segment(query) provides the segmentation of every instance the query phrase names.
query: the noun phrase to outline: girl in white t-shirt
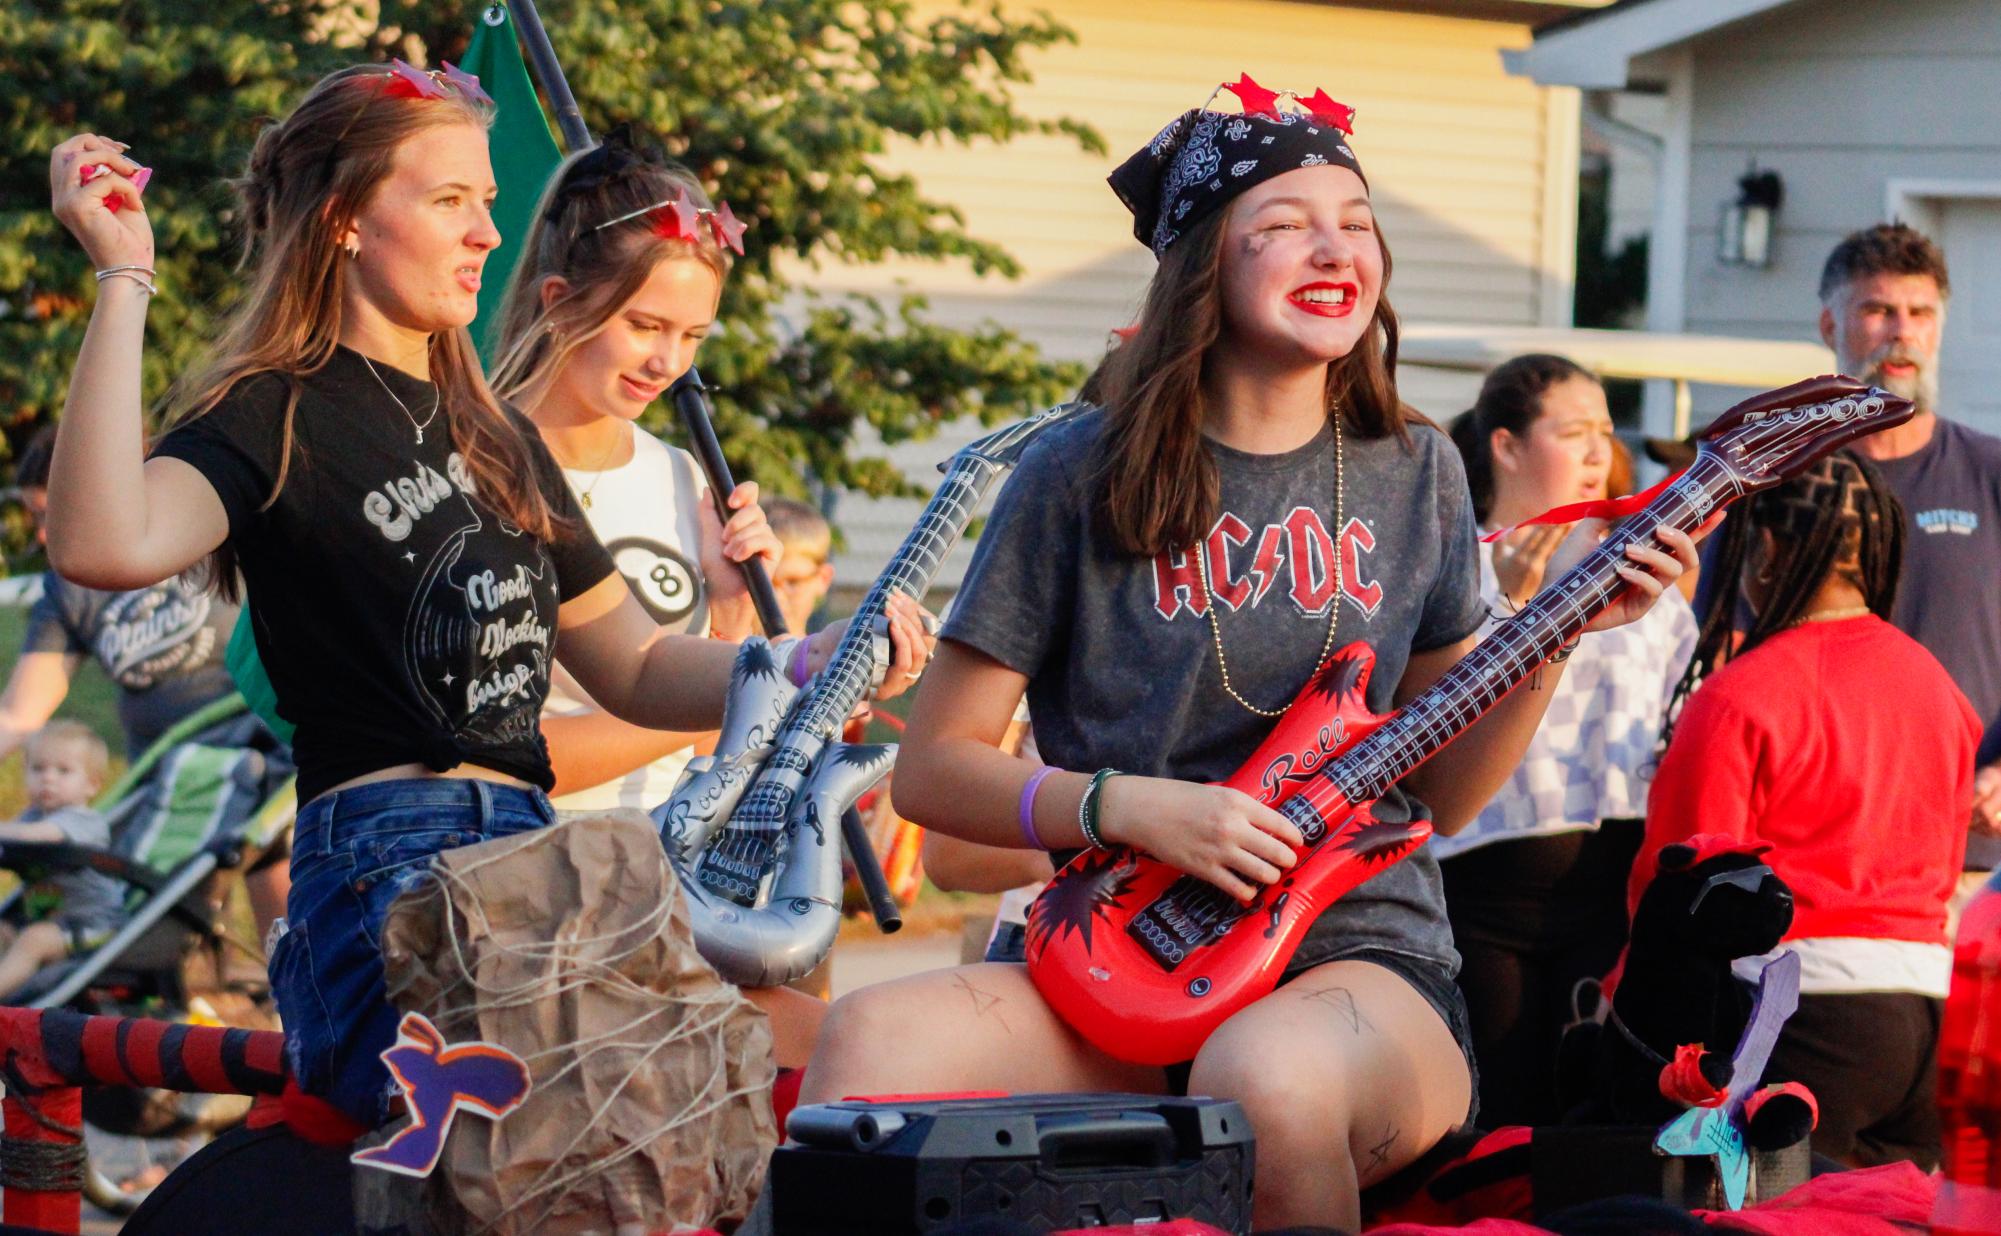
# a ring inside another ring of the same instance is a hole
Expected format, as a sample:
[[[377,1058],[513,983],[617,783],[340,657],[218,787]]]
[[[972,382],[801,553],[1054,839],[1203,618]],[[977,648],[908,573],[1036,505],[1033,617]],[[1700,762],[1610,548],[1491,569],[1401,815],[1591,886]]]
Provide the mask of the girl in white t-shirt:
[[[504,303],[495,389],[527,412],[563,469],[580,507],[642,605],[666,628],[737,640],[753,631],[754,614],[738,565],[758,554],[775,564],[780,547],[758,502],[755,483],[740,484],[728,497],[729,520],[720,520],[692,457],[637,427],[636,422],[694,362],[696,351],[712,329],[733,247],[741,252],[741,230],[726,207],[717,211],[692,173],[639,146],[623,125],[601,145],[562,164],[543,195]],[[557,675],[542,722],[557,780],[555,806],[565,809],[650,808],[667,798],[687,761],[715,735],[631,727],[597,707],[574,682]],[[779,1064],[804,1064],[824,1005],[798,993],[774,989],[749,994],[771,1012]],[[899,595],[889,607],[894,658],[887,674],[907,684],[923,664],[927,642],[916,602]],[[818,667],[815,647],[788,665],[797,681]]]

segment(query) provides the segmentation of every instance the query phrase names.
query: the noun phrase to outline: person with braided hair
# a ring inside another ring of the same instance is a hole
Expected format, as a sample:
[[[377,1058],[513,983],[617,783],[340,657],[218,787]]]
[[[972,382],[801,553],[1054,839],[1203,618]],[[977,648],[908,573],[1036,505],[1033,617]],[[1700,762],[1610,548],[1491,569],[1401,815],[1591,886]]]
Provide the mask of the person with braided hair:
[[[1794,918],[1781,947],[1801,956],[1801,1000],[1772,1057],[1766,1080],[1805,1082],[1821,1104],[1813,1149],[1855,1167],[1908,1159],[1929,1170],[1939,1161],[1935,1048],[1951,965],[1945,915],[1960,872],[1980,724],[1939,660],[1889,622],[1898,593],[1906,538],[1904,510],[1878,471],[1860,455],[1842,450],[1772,489],[1753,494],[1723,527],[1695,653],[1671,706],[1671,733],[1649,799],[1645,836],[1628,887],[1628,906],[1635,909],[1661,848],[1699,833],[1771,845],[1768,863],[1794,890]],[[1764,959],[1744,959],[1739,977],[1753,978]],[[1740,600],[1752,615],[1748,630],[1736,630]]]

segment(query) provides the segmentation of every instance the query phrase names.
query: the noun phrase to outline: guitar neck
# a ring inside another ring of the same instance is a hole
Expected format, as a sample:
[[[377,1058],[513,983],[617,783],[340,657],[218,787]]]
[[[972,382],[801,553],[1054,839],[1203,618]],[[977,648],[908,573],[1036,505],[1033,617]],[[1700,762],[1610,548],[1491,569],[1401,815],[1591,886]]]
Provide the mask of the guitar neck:
[[[961,536],[976,508],[1003,468],[973,454],[957,458],[918,520],[854,614],[842,640],[809,696],[786,723],[780,742],[800,731],[829,739],[875,685],[875,628],[893,590],[921,599]]]
[[[1335,790],[1351,804],[1380,798],[1391,785],[1451,741],[1573,638],[1629,584],[1617,572],[1629,544],[1648,541],[1661,526],[1693,532],[1715,511],[1744,492],[1742,484],[1720,458],[1705,450],[1687,471],[1642,510],[1615,526],[1595,550],[1487,636],[1457,665],[1323,770],[1320,798]]]

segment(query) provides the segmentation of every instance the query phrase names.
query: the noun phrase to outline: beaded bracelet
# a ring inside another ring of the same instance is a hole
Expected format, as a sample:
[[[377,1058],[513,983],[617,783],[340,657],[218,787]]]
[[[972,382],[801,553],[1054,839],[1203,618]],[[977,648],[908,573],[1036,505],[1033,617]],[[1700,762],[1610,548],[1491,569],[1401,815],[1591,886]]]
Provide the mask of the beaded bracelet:
[[[1035,828],[1033,812],[1036,795],[1043,781],[1059,769],[1052,765],[1045,765],[1032,774],[1024,786],[1020,796],[1018,811],[1018,821],[1022,835],[1029,848],[1046,851],[1049,847],[1041,839]]]
[[[1116,769],[1107,768],[1097,771],[1079,802],[1079,827],[1087,843],[1094,849],[1108,849],[1099,827],[1102,789],[1104,785],[1110,778],[1119,774]]]

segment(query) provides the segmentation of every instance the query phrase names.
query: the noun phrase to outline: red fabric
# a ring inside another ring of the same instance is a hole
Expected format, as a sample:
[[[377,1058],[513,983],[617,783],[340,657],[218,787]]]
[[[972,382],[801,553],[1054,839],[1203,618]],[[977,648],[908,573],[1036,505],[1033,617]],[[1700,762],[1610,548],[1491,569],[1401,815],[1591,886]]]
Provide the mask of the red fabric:
[[[1615,521],[1644,508],[1681,474],[1678,470],[1644,491],[1622,497],[1593,500],[1559,506],[1527,520],[1482,536],[1481,542],[1494,542],[1519,528],[1533,525],[1574,523],[1589,518]]]
[[[331,1105],[298,1089],[295,1082],[288,1080],[279,1101],[283,1122],[299,1137],[314,1144],[331,1146],[349,1144],[368,1131],[366,1127],[352,1120]]]
[[[1745,1119],[1747,1123],[1754,1120],[1759,1110],[1768,1102],[1782,1095],[1792,1095],[1804,1101],[1809,1109],[1810,1120],[1809,1129],[1817,1128],[1819,1113],[1817,1099],[1809,1088],[1799,1082],[1785,1082],[1762,1088],[1750,1095],[1745,1104]]]
[[[1705,1050],[1704,1044],[1679,1044],[1671,1062],[1661,1070],[1658,1085],[1661,1095],[1670,1101],[1693,1107],[1711,1107],[1719,1105],[1727,1096],[1727,1092],[1713,1086],[1703,1074],[1700,1067],[1700,1059]]]
[[[81,1088],[62,1085],[31,1096],[9,1094],[3,1103],[5,1139],[11,1142],[75,1145],[80,1137],[49,1128],[45,1121],[65,1129],[82,1130]],[[77,1190],[43,1191],[11,1186],[0,1193],[0,1222],[51,1232],[76,1233],[80,1227],[81,1195]],[[39,1120],[30,1114],[30,1105],[43,1119]]]
[[[782,1139],[789,1114],[798,1105],[805,1069],[779,1068],[772,1088],[772,1103],[777,1128]]]
[[[1718,1231],[1754,1233],[1764,1236],[1902,1236],[1926,1230],[1937,1189],[1936,1180],[1906,1161],[1879,1167],[1827,1174],[1807,1181],[1775,1199],[1738,1212],[1696,1211],[1697,1215]]]
[[[1720,855],[1733,853],[1756,857],[1769,853],[1774,846],[1769,841],[1749,841],[1735,836],[1704,832],[1681,838],[1676,843],[1690,848],[1695,852],[1689,866],[1695,866]],[[1656,860],[1660,857],[1656,850]]]
[[[1465,1189],[1465,1173],[1476,1173],[1495,1155],[1531,1145],[1535,1131],[1529,1126],[1505,1126],[1482,1137],[1462,1155],[1433,1172],[1421,1190],[1393,1206],[1364,1214],[1364,1231],[1388,1223],[1441,1225],[1470,1222],[1485,1218],[1526,1218],[1533,1213],[1533,1177],[1524,1164],[1523,1170],[1499,1175],[1488,1183]]]
[[[1788,629],[1718,670],[1688,701],[1651,789],[1645,836],[1629,885],[1629,911],[1636,909],[1661,847],[1703,832],[1774,844],[1767,861],[1794,891],[1795,915],[1787,939],[1846,936],[1945,944],[1945,909],[1961,869],[1979,724],[1964,697],[1929,651],[1878,618],[1864,617]]]
[[[1457,1226],[1416,1223],[1399,1223],[1364,1229],[1372,1236],[1551,1236],[1548,1230],[1530,1223],[1511,1219],[1488,1218]]]

